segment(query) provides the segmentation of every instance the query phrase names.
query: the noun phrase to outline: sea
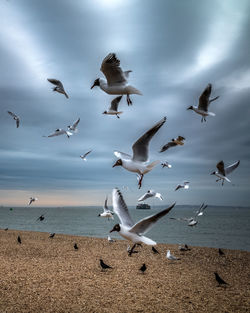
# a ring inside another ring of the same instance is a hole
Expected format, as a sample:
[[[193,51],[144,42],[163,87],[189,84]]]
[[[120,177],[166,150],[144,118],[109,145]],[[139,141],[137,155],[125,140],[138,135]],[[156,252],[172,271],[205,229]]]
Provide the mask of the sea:
[[[187,244],[193,246],[197,246],[221,248],[250,251],[250,207],[234,207],[208,206],[205,211],[203,216],[197,217],[198,223],[195,227],[188,226],[187,222],[170,219],[170,217],[179,218],[189,218],[194,216],[198,206],[193,206],[177,205],[172,209],[170,213],[157,222],[146,235],[158,243],[181,244]],[[114,220],[100,217],[97,215],[103,212],[102,207],[48,207],[31,207],[0,207],[0,229],[8,229],[43,232],[61,234],[107,238],[110,231],[116,223],[119,223],[118,217],[114,215]],[[166,207],[154,207],[149,210],[139,210],[134,207],[129,207],[131,217],[136,222],[145,217],[155,214]],[[123,239],[116,233],[112,232],[111,237],[117,239]],[[37,218],[43,214],[45,218],[42,222]]]

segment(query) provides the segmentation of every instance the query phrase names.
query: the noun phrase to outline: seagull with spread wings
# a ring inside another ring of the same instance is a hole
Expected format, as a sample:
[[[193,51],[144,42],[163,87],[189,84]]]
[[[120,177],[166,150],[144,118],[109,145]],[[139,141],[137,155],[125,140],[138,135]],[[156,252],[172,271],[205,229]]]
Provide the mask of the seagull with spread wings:
[[[31,205],[33,201],[34,202],[38,200],[38,198],[34,197],[30,197],[29,204],[27,205]]]
[[[156,214],[142,219],[136,223],[134,223],[129,213],[128,208],[126,204],[120,191],[116,188],[112,191],[113,203],[113,210],[117,215],[120,221],[120,224],[116,224],[110,232],[116,231],[123,237],[128,240],[133,242],[134,244],[131,250],[133,250],[137,244],[145,243],[145,244],[153,246],[157,244],[156,242],[149,238],[143,235],[149,231],[154,224],[161,218],[170,212],[175,205],[175,203],[166,209],[161,211]]]
[[[52,79],[48,78],[47,80],[51,83],[55,85],[57,87],[53,87],[52,90],[59,93],[64,94],[66,98],[69,98],[68,94],[65,91],[63,85],[61,81],[56,79]]]
[[[163,198],[161,194],[156,192],[152,190],[149,190],[137,200],[139,201],[137,202],[144,201],[149,198],[153,197],[157,198],[161,200],[163,200]]]
[[[42,136],[45,137],[53,137],[61,135],[66,134],[68,138],[74,134],[70,132],[63,129],[59,129],[61,128],[57,129],[56,128],[55,132],[47,136]]]
[[[143,95],[140,91],[134,87],[128,84],[127,80],[130,72],[132,72],[131,70],[123,71],[120,66],[120,60],[117,58],[115,53],[109,53],[104,59],[101,66],[100,70],[102,71],[106,78],[106,80],[101,78],[96,79],[91,87],[91,89],[98,85],[102,90],[108,94],[115,95],[127,95],[127,104],[129,105],[133,104],[129,96],[130,94],[134,94]]]
[[[79,118],[72,124],[74,125],[70,125],[66,128],[70,131],[72,131],[76,133],[78,131],[77,128],[78,125],[80,121],[80,118]]]
[[[120,97],[117,97],[111,101],[111,104],[107,112],[106,109],[103,113],[103,114],[110,115],[116,115],[118,119],[119,117],[120,119],[119,114],[120,114],[124,113],[122,111],[118,111],[118,106],[122,97],[123,96],[118,96]]]
[[[212,102],[219,98],[219,96],[216,97],[210,100],[210,97],[212,89],[212,84],[209,83],[205,89],[202,93],[199,99],[199,104],[196,108],[196,106],[191,106],[186,109],[188,110],[192,110],[201,115],[202,117],[201,122],[206,121],[206,117],[209,116],[215,116],[215,113],[211,112],[208,111],[208,108],[211,102]]]
[[[133,144],[132,148],[133,152],[133,156],[124,153],[119,151],[114,151],[115,156],[119,158],[113,166],[113,167],[117,166],[121,166],[127,170],[136,173],[140,175],[138,185],[141,189],[142,180],[145,174],[152,170],[156,165],[161,162],[158,160],[148,164],[149,158],[149,145],[150,141],[156,133],[166,121],[166,116],[157,123],[145,133]]]
[[[18,128],[20,124],[20,120],[19,116],[18,116],[14,113],[10,111],[7,111],[9,115],[13,117],[13,118],[16,122],[16,127]]]
[[[211,173],[211,175],[214,175],[218,177],[219,178],[215,181],[217,182],[221,180],[222,180],[222,185],[224,185],[224,181],[232,182],[228,179],[227,175],[231,173],[233,171],[239,166],[240,162],[241,161],[238,161],[232,164],[225,168],[224,166],[224,162],[223,161],[219,161],[216,166],[218,170]]]
[[[106,218],[110,219],[109,218],[113,219],[114,212],[113,212],[109,209],[107,204],[108,200],[108,199],[107,195],[106,197],[103,208],[103,213],[99,214],[98,216]]]
[[[87,155],[91,153],[93,151],[91,150],[87,152],[83,155],[80,155],[80,158],[84,161],[88,160],[87,159],[87,157],[86,159]]]
[[[186,139],[184,137],[180,136],[179,136],[175,139],[173,139],[169,142],[163,146],[159,152],[163,152],[169,149],[170,148],[174,147],[178,145],[184,145],[184,142],[182,142]]]

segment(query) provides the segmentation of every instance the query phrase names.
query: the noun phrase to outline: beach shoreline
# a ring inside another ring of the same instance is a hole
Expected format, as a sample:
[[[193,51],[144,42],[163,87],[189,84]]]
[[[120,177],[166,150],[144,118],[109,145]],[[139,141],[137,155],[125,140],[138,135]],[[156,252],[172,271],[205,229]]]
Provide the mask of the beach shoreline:
[[[0,239],[1,247],[0,251],[1,273],[0,298],[0,312],[169,312],[250,312],[250,284],[249,280],[250,252],[239,250],[233,250],[223,249],[225,256],[220,256],[217,248],[197,247],[191,247],[191,251],[179,252],[178,245],[170,244],[157,244],[158,255],[153,254],[150,246],[137,247],[138,252],[129,257],[126,250],[128,242],[120,239],[110,244],[107,239],[57,234],[51,240],[48,233],[40,232],[12,230],[0,230]],[[218,272],[223,279],[229,284],[225,287],[218,287],[213,272]],[[99,264],[100,257],[113,268],[102,272]],[[166,253],[167,249],[181,260],[173,262],[166,259]],[[139,268],[144,262],[148,267],[144,274],[140,273]],[[18,244],[17,238],[19,234],[23,243]],[[74,249],[74,242],[78,244],[79,250]]]

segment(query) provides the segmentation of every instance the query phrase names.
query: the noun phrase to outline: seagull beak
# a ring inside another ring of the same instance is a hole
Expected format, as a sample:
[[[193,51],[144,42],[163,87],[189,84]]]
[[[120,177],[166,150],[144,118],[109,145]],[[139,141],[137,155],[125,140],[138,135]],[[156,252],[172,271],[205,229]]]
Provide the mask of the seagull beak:
[[[117,166],[121,165],[118,159],[116,162],[116,163],[113,164],[112,168],[116,167]]]
[[[114,231],[114,227],[112,230],[111,229],[109,233],[113,232]]]
[[[95,82],[91,87],[92,90],[95,86]]]

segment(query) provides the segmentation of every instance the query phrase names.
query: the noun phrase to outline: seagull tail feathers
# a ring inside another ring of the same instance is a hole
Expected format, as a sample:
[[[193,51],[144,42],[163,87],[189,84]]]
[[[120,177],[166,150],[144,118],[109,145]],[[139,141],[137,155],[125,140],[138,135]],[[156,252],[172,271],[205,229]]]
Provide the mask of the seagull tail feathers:
[[[130,94],[134,94],[143,95],[140,91],[132,86],[128,86],[129,95]]]

